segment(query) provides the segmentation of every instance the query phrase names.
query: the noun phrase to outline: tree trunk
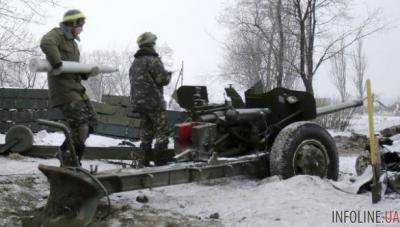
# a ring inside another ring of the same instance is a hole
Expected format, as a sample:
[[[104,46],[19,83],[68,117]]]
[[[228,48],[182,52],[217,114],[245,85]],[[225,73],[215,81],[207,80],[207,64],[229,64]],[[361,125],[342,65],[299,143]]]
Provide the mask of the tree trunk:
[[[280,0],[278,0],[277,5],[277,11],[276,9],[277,15],[278,30],[279,36],[279,46],[277,63],[278,70],[277,68],[278,73],[277,80],[277,87],[282,87],[282,82],[284,75],[283,63],[284,59],[285,41],[283,28],[282,21],[282,1]]]

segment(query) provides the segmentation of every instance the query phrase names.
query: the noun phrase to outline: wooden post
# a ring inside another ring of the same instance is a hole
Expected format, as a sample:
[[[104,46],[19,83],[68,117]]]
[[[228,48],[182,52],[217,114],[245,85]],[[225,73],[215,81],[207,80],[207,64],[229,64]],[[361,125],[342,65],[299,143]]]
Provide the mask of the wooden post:
[[[371,85],[371,81],[368,79],[366,82],[368,105],[369,136],[370,140],[371,161],[373,170],[373,174],[372,191],[371,196],[372,194],[372,203],[376,203],[380,201],[381,199],[381,186],[379,181],[380,175],[380,161],[379,155],[377,149],[377,141],[375,136],[374,121],[374,112],[373,99]]]

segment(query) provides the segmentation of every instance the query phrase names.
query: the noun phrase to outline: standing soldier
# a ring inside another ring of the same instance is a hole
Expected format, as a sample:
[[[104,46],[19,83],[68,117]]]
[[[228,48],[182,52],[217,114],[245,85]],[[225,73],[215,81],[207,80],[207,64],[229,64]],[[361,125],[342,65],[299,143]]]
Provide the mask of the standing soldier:
[[[130,68],[129,72],[131,87],[131,101],[133,112],[138,113],[141,119],[141,128],[140,135],[141,143],[140,147],[144,153],[144,165],[149,167],[150,161],[154,161],[156,165],[165,165],[173,156],[167,150],[169,141],[168,128],[166,120],[166,106],[163,94],[163,87],[169,84],[171,77],[171,72],[166,71],[157,52],[154,48],[157,38],[157,36],[149,32],[146,32],[138,37],[137,42],[139,49],[134,56],[135,58]],[[153,139],[156,140],[153,152],[152,147]]]
[[[80,41],[79,36],[85,22],[85,17],[81,11],[77,10],[69,10],[64,15],[59,27],[54,28],[41,38],[40,46],[46,57],[53,69],[48,75],[48,82],[50,107],[60,109],[63,115],[63,119],[68,125],[71,131],[73,145],[75,149],[79,162],[82,158],[85,147],[85,142],[96,123],[95,113],[87,95],[85,87],[81,83],[82,79],[86,80],[88,77],[97,75],[99,71],[98,67],[93,68],[90,74],[79,74],[61,73],[62,61],[70,61],[79,62],[80,58],[80,54],[76,40]],[[60,149],[65,152],[68,147],[67,140],[65,140]],[[60,157],[62,164],[66,157]]]

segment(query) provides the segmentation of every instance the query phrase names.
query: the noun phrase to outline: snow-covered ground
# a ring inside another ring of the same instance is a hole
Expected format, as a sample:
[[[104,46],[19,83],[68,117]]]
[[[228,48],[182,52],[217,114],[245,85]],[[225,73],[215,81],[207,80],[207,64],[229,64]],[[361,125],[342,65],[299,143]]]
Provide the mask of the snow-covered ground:
[[[63,142],[65,137],[64,137],[63,133],[59,132],[49,133],[43,130],[44,131],[38,131],[40,132],[34,134],[34,144],[37,145],[55,145],[60,146]],[[103,147],[118,146],[122,141],[122,140],[110,138],[108,137],[96,135],[89,135],[91,136],[87,139],[86,144],[88,146],[95,147],[93,146],[99,147]],[[0,144],[5,142],[5,136],[4,134],[0,134]]]
[[[368,135],[368,116],[366,115],[355,115],[351,121],[349,126],[347,130],[343,132],[333,130],[329,130],[332,136],[340,135],[345,136],[350,136],[352,132],[360,134]],[[374,121],[375,131],[378,132],[383,129],[389,127],[400,124],[400,116],[382,115],[378,115],[374,117]]]
[[[358,195],[345,193],[334,188],[331,181],[310,176],[298,176],[285,180],[281,180],[276,177],[270,177],[263,180],[255,180],[237,177],[237,178],[180,185],[114,194],[110,197],[112,204],[121,207],[131,207],[107,222],[115,225],[121,216],[126,217],[132,216],[139,210],[149,210],[150,213],[166,214],[173,217],[178,215],[198,217],[203,220],[209,220],[210,214],[219,213],[219,219],[217,223],[226,226],[332,226],[332,212],[347,210],[378,210],[382,211],[391,210],[400,210],[399,199],[388,198],[376,205],[372,205],[369,193]],[[10,174],[17,175],[32,175],[38,178],[35,182],[42,184],[40,195],[48,193],[45,177],[41,175],[37,169],[38,163],[53,165],[58,165],[57,160],[45,160],[28,158],[18,161],[0,157],[0,177]],[[340,164],[341,180],[346,179],[355,174],[354,167],[355,157],[340,157]],[[97,161],[84,161],[84,167],[93,164],[99,165],[102,170],[110,169],[119,167]],[[149,199],[149,203],[143,204],[136,202],[136,197],[145,194]],[[40,204],[44,205],[45,199],[42,199]]]
[[[241,178],[225,179],[151,189],[120,193],[111,195],[111,201],[114,207],[129,207],[129,209],[121,209],[117,215],[107,221],[110,226],[122,226],[119,220],[135,216],[139,212],[145,216],[167,217],[172,218],[168,223],[178,223],[178,226],[278,226],[342,226],[342,224],[332,224],[332,212],[337,211],[395,211],[400,212],[400,198],[396,196],[388,196],[378,204],[372,206],[370,193],[358,195],[349,194],[335,189],[330,180],[309,176],[297,176],[284,181],[274,176],[261,180]],[[39,163],[51,165],[58,165],[57,161],[52,159],[48,160],[29,158],[21,160],[13,160],[6,157],[0,157],[0,180],[10,174],[17,175],[28,174],[36,177],[35,182],[39,185],[38,196],[42,196],[48,193],[45,177],[41,175],[37,169]],[[340,181],[346,181],[355,174],[354,164],[356,157],[352,156],[340,157]],[[40,132],[35,135],[35,144],[60,144],[63,138],[59,134]],[[88,146],[114,146],[119,144],[119,140],[95,136],[91,136],[88,142]],[[377,130],[400,123],[400,117],[378,116],[376,120]],[[352,131],[367,134],[367,121],[365,116],[360,116],[353,120],[351,124]],[[99,170],[105,170],[120,167],[100,161],[84,161],[83,165],[87,168],[91,165],[99,165]],[[136,196],[144,194],[149,198],[149,202],[145,204],[136,202]],[[210,220],[210,214],[219,213],[219,220]],[[336,135],[350,135],[350,131],[344,132],[330,132]],[[44,205],[45,199],[41,198],[39,204]],[[183,220],[188,217],[187,222],[179,222],[176,220]],[[379,226],[374,223],[368,226]],[[197,223],[196,220],[203,220]],[[165,222],[161,226],[166,226]],[[344,226],[354,226],[348,224]]]

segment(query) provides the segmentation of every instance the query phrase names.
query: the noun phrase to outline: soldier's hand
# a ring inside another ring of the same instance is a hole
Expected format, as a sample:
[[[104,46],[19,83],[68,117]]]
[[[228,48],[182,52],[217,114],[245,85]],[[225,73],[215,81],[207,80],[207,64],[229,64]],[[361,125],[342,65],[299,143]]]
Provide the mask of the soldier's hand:
[[[60,62],[52,66],[53,69],[51,70],[50,75],[52,75],[56,76],[61,74],[62,72],[62,70],[61,69],[63,64],[61,63],[63,62]]]
[[[96,66],[92,68],[90,72],[90,73],[87,74],[87,78],[93,77],[98,75],[100,74],[100,70],[99,67]]]

